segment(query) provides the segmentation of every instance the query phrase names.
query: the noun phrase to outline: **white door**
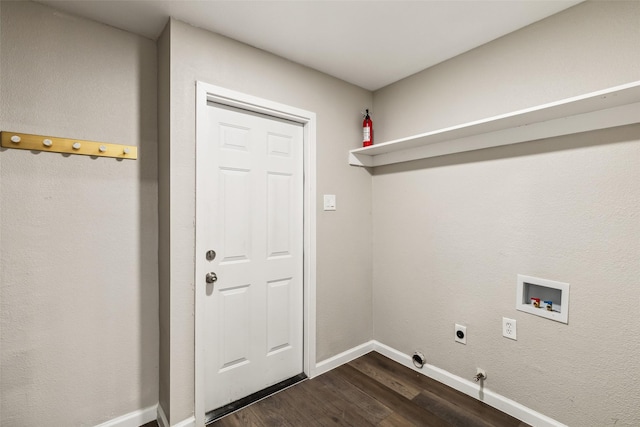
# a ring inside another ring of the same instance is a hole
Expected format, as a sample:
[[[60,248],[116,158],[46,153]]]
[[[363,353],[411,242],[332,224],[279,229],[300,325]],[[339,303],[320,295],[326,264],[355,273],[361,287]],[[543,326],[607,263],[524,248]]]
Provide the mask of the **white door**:
[[[215,273],[217,280],[212,284],[205,285],[205,278],[199,276],[197,286],[205,286],[204,322],[205,408],[207,412],[225,405],[303,372],[303,126],[292,122],[209,103],[203,143],[198,146],[198,191],[198,236],[216,255],[212,261],[203,254],[197,254],[198,271]]]

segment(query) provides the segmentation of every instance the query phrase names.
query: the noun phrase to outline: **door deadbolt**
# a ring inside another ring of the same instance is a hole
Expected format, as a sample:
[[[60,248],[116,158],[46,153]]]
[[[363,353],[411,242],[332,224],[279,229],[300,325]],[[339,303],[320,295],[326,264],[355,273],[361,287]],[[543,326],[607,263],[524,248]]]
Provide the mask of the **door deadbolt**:
[[[212,272],[210,272],[206,274],[206,283],[208,284],[212,284],[216,282],[217,281],[217,277],[216,273]]]
[[[206,259],[209,261],[213,261],[216,257],[216,253],[214,250],[210,250],[206,252]]]

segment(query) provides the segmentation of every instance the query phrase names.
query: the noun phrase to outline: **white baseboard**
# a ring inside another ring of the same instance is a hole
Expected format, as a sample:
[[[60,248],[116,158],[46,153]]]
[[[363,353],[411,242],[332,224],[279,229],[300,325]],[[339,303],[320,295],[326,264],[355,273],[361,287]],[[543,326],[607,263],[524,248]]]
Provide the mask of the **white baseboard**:
[[[476,383],[452,374],[435,366],[427,364],[421,369],[416,368],[410,356],[374,340],[373,343],[373,350],[415,371],[442,383],[452,388],[477,399],[499,410],[531,425],[538,427],[567,427],[566,425],[492,391]]]
[[[172,427],[195,427],[195,417],[193,416],[190,417],[178,423],[173,425]]]
[[[195,427],[195,417],[193,416],[186,419],[172,426],[170,424],[162,407],[159,403],[157,406],[157,420],[160,427],[191,427]]]
[[[158,404],[149,407],[132,412],[98,425],[97,427],[138,427],[149,422],[156,420]]]
[[[410,356],[375,340],[371,340],[316,364],[312,376],[317,376],[370,352],[375,351],[415,371],[485,403],[528,424],[538,427],[567,427],[566,425],[522,405],[475,383],[429,364],[425,364],[422,369],[416,369]]]
[[[355,347],[330,358],[317,363],[309,378],[311,378],[320,375],[333,369],[341,365],[349,362],[374,350],[375,341],[373,340]]]
[[[370,352],[375,351],[415,371],[485,403],[528,424],[538,427],[567,427],[566,425],[492,391],[476,383],[453,374],[429,364],[425,364],[423,368],[419,369],[414,366],[410,356],[375,340],[371,340],[316,364],[310,377],[314,377],[324,373]],[[195,417],[190,417],[174,425],[170,426],[165,413],[161,405],[157,404],[150,407],[127,414],[105,423],[96,427],[138,427],[156,419],[161,427],[195,427]]]
[[[159,427],[170,427],[165,413],[163,408],[159,402],[157,409],[157,421],[159,425]]]

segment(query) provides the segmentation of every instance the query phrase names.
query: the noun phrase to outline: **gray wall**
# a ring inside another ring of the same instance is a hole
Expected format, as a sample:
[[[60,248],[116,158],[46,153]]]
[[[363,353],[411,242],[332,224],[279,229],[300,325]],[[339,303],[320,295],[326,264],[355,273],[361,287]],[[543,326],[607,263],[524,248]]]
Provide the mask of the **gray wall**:
[[[376,92],[369,92],[224,37],[172,21],[158,42],[158,58],[152,41],[31,3],[0,2],[0,129],[139,145],[138,162],[3,149],[0,153],[0,330],[1,425],[36,425],[46,417],[52,425],[93,425],[160,402],[173,424],[193,415],[193,379],[195,84],[196,79],[315,112],[318,120],[317,139],[318,207],[317,358],[318,362],[373,338],[405,352],[422,349],[432,364],[469,379],[479,365],[489,372],[486,387],[572,426],[637,425],[639,384],[640,224],[637,214],[640,203],[640,129],[637,125],[384,167],[374,172],[347,166],[346,152],[360,145],[359,111],[373,103],[377,142],[478,119],[640,79],[640,2],[598,2],[582,4]],[[568,326],[515,311],[515,278],[518,273],[571,282],[572,302]],[[501,338],[501,316],[518,319],[518,342]],[[453,322],[468,325],[468,345],[453,343]],[[338,211],[323,213],[321,200],[324,193],[337,194]]]
[[[194,315],[195,119],[195,81],[201,81],[317,113],[317,206],[317,361],[322,360],[367,341],[372,337],[371,248],[371,177],[366,170],[347,166],[347,151],[361,144],[360,111],[372,102],[372,93],[326,75],[224,37],[172,20],[162,36],[159,45],[160,65],[166,69],[160,71],[160,97],[171,99],[169,111],[160,106],[161,127],[160,144],[160,198],[161,226],[160,243],[161,263],[169,274],[161,279],[161,295],[170,297],[170,303],[161,302],[161,325],[167,322],[167,328],[161,328],[161,347],[170,347],[168,364],[161,369],[161,401],[173,424],[193,415]],[[337,212],[321,211],[323,194],[337,194]],[[170,382],[170,390],[164,387]]]
[[[640,125],[611,129],[376,168],[373,178],[374,338],[406,353],[422,349],[429,363],[470,380],[478,366],[489,372],[485,387],[571,426],[640,425],[640,318],[637,313],[640,301]],[[374,93],[375,127],[379,142],[495,115],[605,88],[640,79],[640,2],[586,2]],[[516,275],[520,273],[571,283],[571,303],[568,326],[515,310]],[[516,318],[518,342],[501,337],[501,317]],[[453,341],[455,322],[467,325],[468,339],[466,347]]]
[[[59,426],[94,425],[155,404],[158,399],[157,183],[156,50],[154,42],[135,35],[61,13],[34,3],[1,1],[0,126],[3,130],[135,145],[139,147],[139,160],[135,161],[2,149],[0,153],[0,301],[1,341],[0,364],[1,391],[0,424],[8,426],[32,426],[44,423]]]

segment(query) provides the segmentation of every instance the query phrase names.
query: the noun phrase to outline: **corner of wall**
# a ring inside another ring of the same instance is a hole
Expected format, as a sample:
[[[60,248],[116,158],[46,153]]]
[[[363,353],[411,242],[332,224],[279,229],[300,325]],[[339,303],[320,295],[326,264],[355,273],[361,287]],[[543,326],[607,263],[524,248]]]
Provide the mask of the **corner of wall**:
[[[158,66],[158,214],[159,218],[158,241],[159,273],[159,347],[159,413],[166,420],[170,413],[170,290],[170,155],[170,91],[171,59],[170,51],[171,21],[169,20],[157,42]],[[164,425],[169,426],[168,422]]]

